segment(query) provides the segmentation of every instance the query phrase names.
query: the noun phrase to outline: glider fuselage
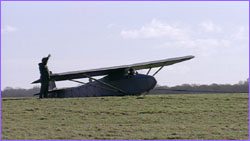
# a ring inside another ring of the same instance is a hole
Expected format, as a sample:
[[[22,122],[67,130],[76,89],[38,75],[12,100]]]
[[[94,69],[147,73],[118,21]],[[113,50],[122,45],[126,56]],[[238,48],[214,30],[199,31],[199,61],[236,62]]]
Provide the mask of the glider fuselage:
[[[157,82],[155,78],[153,76],[141,74],[136,74],[132,75],[126,74],[111,74],[113,75],[108,75],[98,80],[90,82],[80,86],[76,87],[69,88],[53,92],[49,94],[49,97],[59,97],[63,98],[68,97],[89,97],[108,96],[117,96],[134,95],[138,95],[148,91],[154,88]]]

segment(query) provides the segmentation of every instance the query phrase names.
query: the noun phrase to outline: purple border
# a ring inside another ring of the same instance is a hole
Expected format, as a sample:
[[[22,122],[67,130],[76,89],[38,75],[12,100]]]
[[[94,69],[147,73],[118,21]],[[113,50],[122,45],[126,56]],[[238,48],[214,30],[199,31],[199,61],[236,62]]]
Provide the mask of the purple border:
[[[224,2],[229,1],[250,1],[250,0],[0,0],[1,1],[0,4],[0,27],[2,26],[1,23],[1,13],[2,15],[1,7],[2,1],[118,1],[116,2],[121,1],[226,1]],[[2,54],[1,50],[2,40],[0,40],[0,41],[0,57]],[[2,72],[1,74],[1,69],[2,66],[0,66],[0,71],[1,75],[0,73],[0,83],[1,85],[1,76]],[[2,139],[1,136],[1,127],[0,130],[0,140]],[[2,33],[0,36],[0,39],[2,39]],[[249,99],[249,108],[250,106],[250,97]],[[1,108],[1,100],[0,102],[0,110]],[[2,128],[1,123],[1,118],[0,121],[0,125]],[[0,112],[0,118],[1,116],[1,110]],[[177,140],[171,140],[174,141],[179,141]],[[249,130],[250,128],[250,123],[249,125]],[[250,111],[249,110],[249,115],[250,115]],[[250,8],[250,4],[249,2],[249,6]],[[250,30],[249,28],[249,32],[250,34]],[[250,57],[249,55],[249,59],[250,61]],[[249,139],[250,141],[250,137],[249,135]],[[183,140],[181,141],[185,141],[187,140]],[[2,29],[1,27],[0,32]],[[248,44],[250,45],[249,42]],[[250,55],[250,50],[249,53]],[[1,62],[1,57],[0,60]],[[250,62],[249,65],[250,67]],[[250,83],[249,86],[250,88]],[[1,91],[0,94],[1,96]],[[249,133],[250,135],[250,130]],[[250,116],[249,117],[250,120]],[[189,139],[188,141],[190,141]],[[250,41],[250,38],[249,39]],[[250,74],[250,71],[249,72]],[[1,89],[1,86],[0,87]],[[249,94],[250,96],[250,93]]]
[[[0,30],[1,30],[0,41],[0,64],[1,62],[2,54],[1,50],[2,42],[2,35],[1,37],[2,33],[2,28]],[[0,141],[2,139],[1,136],[2,138],[1,133],[2,133],[1,130],[2,126],[1,125],[1,119],[2,115],[1,117],[1,110],[0,113],[0,126],[1,126],[0,130]],[[0,2],[0,27],[2,27],[1,23],[1,14],[2,16],[1,6],[2,2]],[[2,88],[1,81],[2,83],[1,79],[2,81],[1,74],[2,74],[1,71],[1,65],[0,67],[0,80],[1,78],[0,82],[0,86],[1,84],[0,88]],[[1,109],[1,101],[3,100],[0,100],[0,111]],[[1,91],[0,94],[1,96]]]
[[[236,1],[234,2],[243,1],[250,1],[250,0],[0,0],[1,1],[118,1],[116,2],[125,1]]]

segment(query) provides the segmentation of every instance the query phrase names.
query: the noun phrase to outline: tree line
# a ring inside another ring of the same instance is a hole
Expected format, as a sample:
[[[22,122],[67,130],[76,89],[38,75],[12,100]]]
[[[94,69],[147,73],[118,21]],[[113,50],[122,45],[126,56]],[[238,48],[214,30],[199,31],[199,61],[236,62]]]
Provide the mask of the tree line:
[[[36,86],[30,89],[17,88],[7,87],[2,91],[1,92],[1,97],[33,97],[33,95],[39,93],[40,91],[40,87],[38,86]]]
[[[193,93],[249,93],[249,78],[245,81],[240,81],[239,83],[235,84],[216,84],[206,85],[188,84],[178,85],[173,87],[163,86],[157,86],[152,90],[148,93],[153,94],[167,94],[171,93],[174,94]]]
[[[171,87],[165,86],[161,86],[157,85],[154,89],[149,92],[149,94],[173,94],[192,93],[249,93],[249,79],[245,80],[247,81],[241,81],[238,83],[233,85],[231,84],[219,84],[203,85],[191,84],[187,84],[179,85]],[[39,93],[40,91],[40,87],[38,86],[36,86],[30,89],[17,88],[7,87],[2,91],[1,92],[1,97],[33,97],[33,95]]]

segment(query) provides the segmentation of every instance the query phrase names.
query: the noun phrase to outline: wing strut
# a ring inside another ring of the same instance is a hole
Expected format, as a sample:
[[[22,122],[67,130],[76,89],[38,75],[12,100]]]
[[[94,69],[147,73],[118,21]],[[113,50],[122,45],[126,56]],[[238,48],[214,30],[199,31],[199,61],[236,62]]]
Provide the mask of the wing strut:
[[[112,89],[123,94],[127,95],[128,93],[122,90],[107,83],[101,81],[92,77],[85,74],[81,74],[89,78],[90,79],[94,80]]]
[[[83,82],[71,79],[68,81],[70,81],[82,84],[87,84],[91,86],[96,87],[103,89],[109,90],[111,91],[118,92],[116,90],[104,87],[96,85],[95,85],[88,83]]]
[[[150,73],[151,69],[150,67],[146,75],[148,75]]]
[[[152,76],[155,76],[164,66],[164,65],[160,67]]]

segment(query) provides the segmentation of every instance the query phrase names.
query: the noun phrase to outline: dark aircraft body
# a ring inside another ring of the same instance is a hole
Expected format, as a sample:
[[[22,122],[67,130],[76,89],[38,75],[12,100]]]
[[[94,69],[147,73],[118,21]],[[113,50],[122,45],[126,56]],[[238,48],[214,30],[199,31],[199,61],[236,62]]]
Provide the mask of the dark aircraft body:
[[[133,95],[137,95],[145,93],[149,91],[154,88],[157,83],[156,78],[155,80],[154,75],[158,73],[163,67],[191,59],[195,56],[185,56],[183,57],[173,58],[155,61],[140,63],[129,65],[118,66],[106,68],[95,69],[89,70],[77,71],[62,73],[56,73],[51,75],[50,81],[50,85],[55,85],[55,81],[62,81],[67,80],[83,84],[83,85],[75,87],[58,89],[55,87],[51,87],[48,92],[48,97],[66,98],[67,97],[88,97],[111,96],[118,96]],[[147,74],[140,74],[135,71],[142,69],[149,69]],[[156,67],[160,67],[153,75],[149,75],[150,69]],[[90,81],[86,83],[76,80],[82,78],[88,78]],[[100,79],[95,79],[94,76],[105,76]],[[40,79],[33,82],[34,83],[41,83]]]
[[[157,82],[156,81],[154,77],[146,75],[140,74],[136,74],[132,76],[126,75],[119,77],[116,79],[111,78],[113,77],[107,76],[98,80],[113,86],[123,91],[125,93],[123,93],[119,91],[115,91],[114,89],[108,88],[103,87],[103,85],[97,81],[90,82],[85,84],[86,85],[59,90],[49,93],[49,97],[62,97],[60,98],[69,97],[87,97],[108,96],[119,96],[132,95],[136,95],[141,94],[150,90],[154,88]]]

